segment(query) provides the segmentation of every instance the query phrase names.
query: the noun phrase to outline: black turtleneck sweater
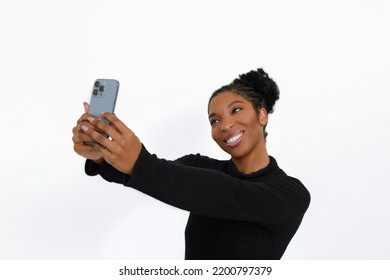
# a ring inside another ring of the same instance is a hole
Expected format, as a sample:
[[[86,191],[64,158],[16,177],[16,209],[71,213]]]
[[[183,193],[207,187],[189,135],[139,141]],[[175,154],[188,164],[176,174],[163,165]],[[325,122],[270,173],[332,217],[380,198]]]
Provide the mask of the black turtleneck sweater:
[[[237,170],[232,161],[222,161],[199,155],[188,155],[174,161],[168,161],[152,155],[143,147],[131,176],[121,173],[106,162],[99,166],[87,159],[85,170],[88,175],[95,175],[100,174],[106,181],[120,183],[138,190],[163,202],[190,212],[185,232],[186,246],[185,259],[280,259],[299,226],[310,202],[310,194],[300,181],[287,175],[283,170],[278,167],[276,160],[272,156],[268,166],[252,174],[244,174]]]

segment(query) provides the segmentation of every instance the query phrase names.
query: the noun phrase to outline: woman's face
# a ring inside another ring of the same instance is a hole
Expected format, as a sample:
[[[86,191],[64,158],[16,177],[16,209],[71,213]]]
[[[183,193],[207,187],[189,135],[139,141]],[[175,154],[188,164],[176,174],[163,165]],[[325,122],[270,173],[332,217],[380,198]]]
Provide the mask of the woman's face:
[[[256,114],[252,104],[243,97],[234,93],[234,92],[227,91],[219,94],[211,100],[209,107],[209,118],[212,129],[212,137],[217,144],[226,152],[236,159],[240,159],[260,152],[264,146],[264,135],[263,128],[267,121],[267,114],[264,109],[260,109],[260,113]]]

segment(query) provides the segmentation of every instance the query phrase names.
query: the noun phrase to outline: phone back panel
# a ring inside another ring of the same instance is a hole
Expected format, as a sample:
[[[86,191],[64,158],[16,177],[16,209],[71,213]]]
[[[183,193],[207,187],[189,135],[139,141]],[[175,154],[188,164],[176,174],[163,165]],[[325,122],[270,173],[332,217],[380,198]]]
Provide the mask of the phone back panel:
[[[90,102],[89,113],[100,118],[107,123],[109,123],[99,115],[101,114],[99,113],[106,112],[114,113],[119,87],[119,82],[115,80],[107,79],[97,79],[94,84],[93,88]]]

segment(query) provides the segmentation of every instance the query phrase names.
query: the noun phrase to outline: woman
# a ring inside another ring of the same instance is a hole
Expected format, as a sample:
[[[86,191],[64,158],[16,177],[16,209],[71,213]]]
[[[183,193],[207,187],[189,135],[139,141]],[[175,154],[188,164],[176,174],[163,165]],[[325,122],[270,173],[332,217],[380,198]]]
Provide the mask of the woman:
[[[299,226],[310,202],[310,194],[300,181],[287,175],[283,170],[279,168],[275,159],[268,155],[265,143],[267,134],[265,130],[269,115],[273,110],[274,105],[279,96],[278,85],[261,69],[241,75],[230,84],[223,87],[213,93],[209,101],[208,110],[213,140],[232,157],[227,161],[216,160],[198,154],[185,156],[175,161],[167,161],[150,154],[133,132],[113,114],[107,113],[102,114],[112,125],[108,125],[87,113],[82,115],[73,131],[74,151],[87,159],[85,168],[88,175],[101,175],[105,180],[129,186],[164,202],[190,212],[185,232],[186,242],[185,259],[280,259]],[[84,142],[95,142],[92,146],[84,145]],[[109,135],[110,139],[103,136],[101,131]],[[88,104],[84,108],[88,112]]]

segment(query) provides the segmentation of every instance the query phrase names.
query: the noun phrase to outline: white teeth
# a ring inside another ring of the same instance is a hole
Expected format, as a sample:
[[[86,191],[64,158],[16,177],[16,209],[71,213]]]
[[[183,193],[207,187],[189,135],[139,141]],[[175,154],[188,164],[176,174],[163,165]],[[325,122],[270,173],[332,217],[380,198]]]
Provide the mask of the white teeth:
[[[226,142],[230,144],[230,143],[234,142],[240,138],[242,137],[243,133],[241,133],[227,140]]]

